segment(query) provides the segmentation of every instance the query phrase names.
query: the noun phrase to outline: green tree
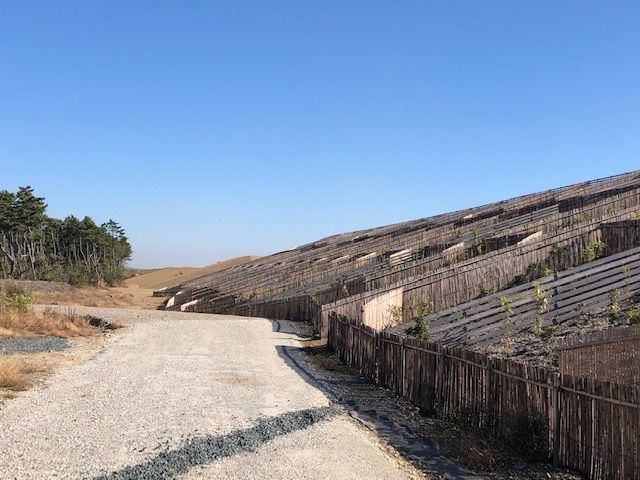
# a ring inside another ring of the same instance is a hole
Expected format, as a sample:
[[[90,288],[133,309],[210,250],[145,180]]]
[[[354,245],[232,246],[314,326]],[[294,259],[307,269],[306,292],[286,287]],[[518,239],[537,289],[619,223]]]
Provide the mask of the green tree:
[[[71,215],[62,220],[47,217],[45,199],[35,195],[32,187],[20,187],[16,194],[6,191],[0,191],[0,274],[2,278],[53,280],[67,281],[73,284],[89,284],[98,285],[105,282],[113,286],[123,279],[126,262],[130,259],[132,250],[123,228],[113,219],[99,226],[88,216],[81,220]]]

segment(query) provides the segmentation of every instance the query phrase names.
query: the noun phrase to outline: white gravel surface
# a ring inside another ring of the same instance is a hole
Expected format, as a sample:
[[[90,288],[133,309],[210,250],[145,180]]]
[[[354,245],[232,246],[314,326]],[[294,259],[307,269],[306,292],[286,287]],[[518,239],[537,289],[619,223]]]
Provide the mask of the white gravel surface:
[[[410,478],[417,473],[387,453],[375,436],[329,404],[328,399],[284,360],[276,347],[297,345],[296,334],[275,331],[274,323],[264,319],[170,312],[77,308],[78,313],[86,313],[130,326],[116,335],[103,350],[87,362],[59,371],[41,386],[5,404],[0,413],[0,479],[150,478],[335,479],[385,479]],[[283,330],[296,331],[294,326],[282,321]]]

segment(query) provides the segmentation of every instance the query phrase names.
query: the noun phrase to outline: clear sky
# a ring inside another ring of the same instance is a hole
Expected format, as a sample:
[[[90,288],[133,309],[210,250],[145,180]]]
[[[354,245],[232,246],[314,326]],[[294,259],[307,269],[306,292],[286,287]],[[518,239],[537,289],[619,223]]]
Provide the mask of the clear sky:
[[[48,199],[50,216],[90,215],[100,222],[112,217],[124,225],[135,247],[133,266],[202,265],[236,255],[273,253],[331,234],[422,217],[552,187],[640,168],[640,1],[480,1],[373,0],[85,1],[0,1],[0,190],[29,184]]]

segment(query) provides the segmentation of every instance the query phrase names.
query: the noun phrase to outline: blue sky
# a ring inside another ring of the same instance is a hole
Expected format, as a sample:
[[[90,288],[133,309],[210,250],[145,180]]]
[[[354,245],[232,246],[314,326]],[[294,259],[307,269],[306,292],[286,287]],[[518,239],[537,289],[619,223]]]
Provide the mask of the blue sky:
[[[564,1],[306,1],[24,1],[0,1],[0,190],[29,184],[47,198],[51,216],[92,215],[98,222],[113,217],[125,226],[134,246],[133,266],[202,265],[236,255],[273,253],[331,234],[422,217],[552,187],[640,168],[640,2]]]

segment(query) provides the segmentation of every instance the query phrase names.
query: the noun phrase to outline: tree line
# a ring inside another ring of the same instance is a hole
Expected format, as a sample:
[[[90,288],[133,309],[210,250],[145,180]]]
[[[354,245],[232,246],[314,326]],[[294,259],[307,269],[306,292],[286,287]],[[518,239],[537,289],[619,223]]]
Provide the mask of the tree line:
[[[20,187],[16,193],[4,190],[0,191],[0,274],[1,278],[58,281],[68,282],[74,285],[99,285],[103,284],[116,285],[124,279],[125,266],[132,253],[132,249],[122,227],[112,219],[98,226],[91,217],[86,216],[81,220],[73,216],[68,216],[63,220],[50,217],[46,214],[47,205],[44,198],[35,195],[32,187]]]

